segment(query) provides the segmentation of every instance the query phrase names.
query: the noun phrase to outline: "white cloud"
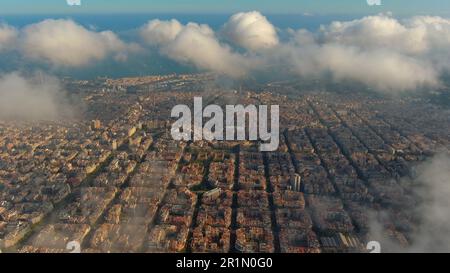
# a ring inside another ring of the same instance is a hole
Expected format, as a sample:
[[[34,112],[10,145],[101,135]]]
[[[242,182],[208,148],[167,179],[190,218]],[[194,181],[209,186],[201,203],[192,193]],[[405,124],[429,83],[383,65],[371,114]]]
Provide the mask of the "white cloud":
[[[95,61],[99,61],[104,59],[110,55],[123,56],[129,51],[137,50],[137,46],[127,44],[120,40],[117,35],[110,31],[97,32],[91,31],[76,23],[70,20],[57,20],[49,19],[35,24],[29,25],[22,30],[21,45],[21,49],[26,57],[38,61],[44,61],[57,66],[78,67],[87,65]]]
[[[4,119],[37,120],[54,120],[66,117],[72,117],[76,112],[65,93],[62,89],[59,82],[56,78],[42,74],[39,76],[35,75],[27,76],[23,76],[17,72],[13,72],[5,75],[0,75],[0,118]]]
[[[306,77],[327,77],[337,82],[344,81],[352,81],[364,84],[374,89],[385,92],[406,91],[428,86],[437,87],[440,83],[440,75],[450,67],[450,54],[447,49],[450,44],[450,21],[439,17],[415,17],[408,20],[400,21],[388,15],[367,16],[360,19],[344,22],[334,22],[320,28],[316,33],[302,29],[290,32],[291,36],[288,41],[280,42],[274,26],[258,11],[234,14],[223,27],[221,32],[228,40],[246,50],[241,53],[233,51],[230,46],[218,40],[213,30],[207,26],[190,23],[184,26],[175,20],[167,21],[152,20],[141,29],[141,34],[146,43],[159,46],[162,53],[179,62],[191,64],[201,69],[205,69],[237,77],[245,75],[252,71],[278,67],[277,71],[288,71],[295,76]]]
[[[402,20],[395,19],[390,15],[367,16],[357,20],[334,22],[313,32],[304,29],[288,31],[291,35],[285,40],[279,40],[275,27],[260,12],[253,12],[234,14],[222,28],[219,37],[226,37],[226,41],[221,40],[209,26],[195,23],[182,24],[175,19],[168,21],[154,20],[150,21],[139,29],[139,34],[143,43],[156,48],[164,55],[178,62],[191,65],[201,70],[206,70],[228,75],[232,77],[243,77],[257,70],[286,71],[297,77],[326,77],[335,81],[354,81],[384,92],[391,92],[412,90],[424,87],[439,87],[441,75],[450,70],[450,20],[439,17],[420,16]],[[56,66],[81,67],[112,57],[119,61],[126,61],[130,51],[138,50],[139,46],[123,42],[117,35],[110,31],[99,32],[87,29],[71,20],[47,20],[27,26],[19,31],[5,25],[0,25],[0,50],[8,48],[17,48],[24,60],[43,61]],[[230,42],[240,47],[238,51],[225,42]]]
[[[193,65],[198,68],[228,75],[232,77],[241,77],[245,75],[254,64],[252,60],[240,54],[233,52],[229,46],[219,42],[214,32],[209,26],[192,23],[185,25],[181,25],[177,20],[165,21],[153,20],[141,29],[142,38],[150,44],[159,46],[161,53],[176,61],[186,64]]]
[[[14,44],[16,41],[18,35],[18,31],[14,28],[5,24],[0,24],[0,52],[6,50],[13,48]]]
[[[378,15],[376,16],[370,16],[355,20],[346,22],[334,22],[327,26],[322,26],[319,32],[319,41],[323,43],[338,43],[343,45],[356,46],[362,49],[384,49],[395,50],[404,53],[414,54],[423,52],[427,48],[426,39],[426,29],[418,26],[412,27],[403,24],[396,19],[386,15]]]
[[[286,46],[277,53],[282,55],[279,59],[279,65],[286,65],[290,67],[292,73],[304,77],[308,77],[313,76],[318,78],[328,75],[335,81],[352,81],[362,83],[368,86],[384,92],[390,92],[414,89],[420,86],[434,85],[438,85],[438,75],[431,65],[431,64],[419,61],[411,57],[396,53],[396,52],[383,49],[367,51],[355,47],[329,43],[322,45],[314,44],[300,47]]]
[[[402,213],[409,216],[417,226],[408,233],[408,241],[409,245],[405,246],[387,234],[383,227],[385,224],[384,218],[388,219],[387,223],[391,222],[396,219],[395,212],[382,210],[378,212],[379,217],[371,217],[370,226],[370,233],[369,237],[380,241],[383,252],[412,252],[416,253],[443,252],[450,252],[450,201],[449,197],[450,193],[450,157],[448,151],[444,152],[438,154],[417,166],[416,171],[417,175],[413,179],[409,178],[404,178],[409,182],[404,185],[414,185],[410,188],[417,203],[414,207],[402,209]]]
[[[401,21],[386,15],[377,15],[346,22],[334,22],[327,26],[323,26],[315,33],[304,30],[291,31],[292,36],[290,42],[281,46],[275,56],[284,64],[288,63],[296,74],[303,76],[313,74],[318,75],[325,74],[330,75],[335,81],[350,80],[365,84],[380,91],[390,92],[412,90],[425,86],[436,87],[440,85],[440,76],[450,68],[450,53],[448,49],[450,45],[450,20],[437,17],[416,17]]]
[[[267,20],[267,18],[257,11],[251,11],[253,12],[240,13],[234,14],[224,26],[223,32],[226,37],[235,44],[252,51],[257,51],[263,49],[271,48],[277,45],[279,42],[275,27]]]
[[[174,40],[175,38],[183,28],[182,24],[177,21],[178,20],[173,19],[169,21],[163,21],[156,19],[150,21],[146,24],[140,28],[140,34],[143,39],[147,44],[154,45],[159,45],[167,43]]]
[[[417,252],[450,252],[450,201],[449,197],[450,193],[450,158],[448,154],[443,153],[437,155],[430,160],[420,166],[418,170],[419,175],[417,180],[422,182],[423,188],[416,190],[416,193],[423,201],[416,211],[422,223],[419,229],[413,236],[413,242],[410,251]]]

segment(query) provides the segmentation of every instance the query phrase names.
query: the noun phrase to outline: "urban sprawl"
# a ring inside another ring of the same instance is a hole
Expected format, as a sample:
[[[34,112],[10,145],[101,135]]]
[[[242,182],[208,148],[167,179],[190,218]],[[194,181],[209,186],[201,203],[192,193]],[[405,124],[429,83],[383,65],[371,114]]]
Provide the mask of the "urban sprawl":
[[[362,92],[338,93],[319,91],[294,92],[297,83],[281,82],[262,85],[253,88],[246,86],[233,89],[214,84],[215,76],[208,74],[196,74],[82,81],[65,79],[66,88],[78,95],[86,106],[81,118],[56,121],[0,121],[0,249],[4,252],[67,252],[67,243],[79,242],[82,252],[280,252],[286,253],[367,252],[366,245],[370,240],[370,220],[383,212],[382,228],[387,237],[405,247],[412,242],[410,235],[418,226],[413,210],[419,200],[412,191],[414,166],[450,147],[450,133],[449,118],[440,107],[416,99],[379,97]],[[192,106],[194,96],[203,98],[205,104],[280,105],[280,145],[276,152],[260,152],[258,141],[174,141],[170,134],[172,108],[180,103]]]

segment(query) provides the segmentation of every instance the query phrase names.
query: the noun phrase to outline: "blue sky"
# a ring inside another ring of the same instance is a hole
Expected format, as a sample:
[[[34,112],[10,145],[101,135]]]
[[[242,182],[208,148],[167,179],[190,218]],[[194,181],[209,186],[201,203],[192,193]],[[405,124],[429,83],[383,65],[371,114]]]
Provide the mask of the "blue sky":
[[[0,0],[0,14],[22,14],[99,13],[232,13],[237,11],[256,10],[266,13],[283,13],[300,14],[304,13],[315,14],[371,14],[386,11],[391,11],[395,14],[408,15],[422,14],[435,15],[450,15],[450,1],[446,0],[382,0],[382,6],[369,6],[365,0],[82,0],[82,5],[78,7],[69,7],[65,0]]]

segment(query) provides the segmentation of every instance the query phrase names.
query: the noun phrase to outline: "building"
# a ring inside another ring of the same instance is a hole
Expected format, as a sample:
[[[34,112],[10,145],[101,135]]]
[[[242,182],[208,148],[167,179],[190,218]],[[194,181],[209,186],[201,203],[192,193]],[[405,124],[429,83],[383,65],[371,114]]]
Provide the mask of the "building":
[[[295,174],[291,180],[291,189],[294,191],[300,192],[301,190],[301,176],[299,174],[295,173]]]

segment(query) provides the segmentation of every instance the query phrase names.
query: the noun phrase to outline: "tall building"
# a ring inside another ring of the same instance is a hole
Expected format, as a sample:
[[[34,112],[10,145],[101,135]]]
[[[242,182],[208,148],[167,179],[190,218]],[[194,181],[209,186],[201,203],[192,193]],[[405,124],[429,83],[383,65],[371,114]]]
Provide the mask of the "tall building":
[[[291,187],[293,191],[295,191],[300,192],[301,190],[301,176],[299,174],[295,173],[293,177],[291,179]]]

